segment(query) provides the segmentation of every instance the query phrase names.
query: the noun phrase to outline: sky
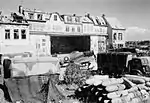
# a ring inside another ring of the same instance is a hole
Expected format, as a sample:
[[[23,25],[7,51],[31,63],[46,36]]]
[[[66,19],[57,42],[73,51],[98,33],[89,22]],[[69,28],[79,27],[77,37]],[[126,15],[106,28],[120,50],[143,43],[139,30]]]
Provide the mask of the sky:
[[[150,40],[150,0],[0,0],[0,10],[1,10],[7,13],[12,11],[16,11],[18,10],[18,6],[21,4],[26,8],[35,9],[48,12],[57,12],[61,14],[74,14],[82,16],[84,16],[87,12],[95,16],[100,16],[103,14],[104,14],[108,17],[113,17],[117,18],[126,29],[126,40]]]

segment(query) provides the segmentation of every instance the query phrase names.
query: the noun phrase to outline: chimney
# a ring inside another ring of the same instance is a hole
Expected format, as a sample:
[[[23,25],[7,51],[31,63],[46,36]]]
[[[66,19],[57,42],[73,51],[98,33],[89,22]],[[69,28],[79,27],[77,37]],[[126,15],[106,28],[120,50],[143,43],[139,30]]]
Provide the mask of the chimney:
[[[87,13],[86,11],[85,17],[90,17],[90,13]]]
[[[105,17],[105,14],[102,14],[102,17]]]
[[[19,9],[19,13],[22,14],[23,12],[22,13],[23,9],[23,8],[20,4]]]

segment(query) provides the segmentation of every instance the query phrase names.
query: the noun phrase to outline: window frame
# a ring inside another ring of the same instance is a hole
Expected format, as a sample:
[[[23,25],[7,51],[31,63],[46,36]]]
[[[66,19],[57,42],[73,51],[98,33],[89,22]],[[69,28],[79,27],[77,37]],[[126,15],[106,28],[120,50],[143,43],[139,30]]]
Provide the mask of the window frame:
[[[43,15],[41,14],[37,14],[37,20],[43,20]]]
[[[29,19],[33,20],[34,18],[34,13],[28,13],[28,15]]]
[[[79,25],[77,28],[77,32],[81,32],[81,29]]]
[[[72,17],[71,16],[67,16],[67,20],[68,22],[72,22]]]
[[[21,29],[21,39],[24,39],[22,40],[27,39],[27,36],[26,29]],[[24,30],[25,32],[25,38],[23,38],[23,34],[24,35],[22,31]]]
[[[122,33],[118,33],[118,40],[123,40]]]
[[[54,21],[57,21],[58,19],[57,15],[54,15]]]
[[[113,36],[113,40],[117,40],[117,33],[114,33]]]
[[[11,39],[10,30],[11,29],[5,29],[5,33],[5,40],[10,40]],[[6,31],[8,31],[10,32],[6,32]]]
[[[66,26],[66,32],[69,32],[69,26]]]
[[[75,32],[75,27],[72,27],[72,32]]]
[[[19,39],[19,29],[15,29],[13,31],[15,32],[13,33],[14,35],[13,35],[15,40]],[[17,32],[14,31],[16,30]],[[17,36],[17,39],[16,37]],[[15,35],[15,34],[16,34],[16,35]]]

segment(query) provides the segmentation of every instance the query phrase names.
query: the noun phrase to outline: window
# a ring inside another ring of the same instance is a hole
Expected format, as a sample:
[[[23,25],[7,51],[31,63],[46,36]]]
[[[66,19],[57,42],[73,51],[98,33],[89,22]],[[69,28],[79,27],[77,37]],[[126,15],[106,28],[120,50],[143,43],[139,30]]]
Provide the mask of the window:
[[[72,18],[69,16],[68,15],[67,20],[68,22],[72,22]]]
[[[80,21],[78,17],[76,17],[75,20],[76,23],[79,23]]]
[[[69,28],[70,27],[66,26],[66,31],[69,32]]]
[[[37,20],[42,20],[42,14],[37,14]]]
[[[32,13],[28,13],[29,19],[34,19],[34,14]]]
[[[5,39],[10,39],[10,31],[11,30],[7,29],[5,31]]]
[[[116,40],[116,34],[115,32],[113,36],[114,40]]]
[[[14,39],[19,39],[19,33],[18,29],[15,29],[14,32]]]
[[[46,46],[46,39],[42,39],[42,46]]]
[[[73,26],[72,28],[72,32],[75,32],[75,28]]]
[[[80,27],[77,27],[77,31],[80,32],[81,32]]]
[[[57,15],[54,15],[54,21],[57,21]]]
[[[26,39],[26,30],[21,30],[21,39]]]
[[[118,33],[118,40],[122,40],[122,33]]]

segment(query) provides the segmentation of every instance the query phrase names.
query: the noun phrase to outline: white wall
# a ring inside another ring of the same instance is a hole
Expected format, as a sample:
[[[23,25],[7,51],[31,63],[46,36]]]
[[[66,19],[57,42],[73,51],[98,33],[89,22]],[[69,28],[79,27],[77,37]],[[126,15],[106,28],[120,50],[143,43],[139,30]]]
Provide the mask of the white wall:
[[[0,28],[1,37],[0,38],[1,43],[5,44],[6,45],[25,45],[29,44],[29,27],[28,26],[18,25],[1,25]],[[11,35],[10,39],[6,40],[5,37],[5,29],[10,29],[10,35]],[[14,39],[14,29],[18,29],[19,31],[19,39]],[[26,39],[21,39],[21,29],[25,29],[26,31]]]
[[[31,36],[31,43],[33,47],[34,53],[36,55],[50,55],[51,54],[50,51],[51,51],[50,48],[51,50],[50,45],[51,45],[50,40],[50,36],[48,35],[39,35],[33,34],[35,35],[31,34],[30,38]]]
[[[116,44],[123,44],[125,47],[125,30],[112,30],[112,40],[113,38],[114,33],[118,34],[116,36],[116,41],[115,39],[113,43]],[[119,33],[122,33],[122,40],[120,40],[118,39]]]
[[[33,51],[32,47],[30,43],[29,28],[27,25],[21,25],[11,24],[13,25],[5,24],[1,24],[0,29],[0,52],[3,53],[13,53],[28,52],[33,52]],[[9,29],[10,31],[10,39],[5,39],[5,29]],[[18,29],[19,33],[19,39],[14,39],[14,29]],[[21,30],[24,29],[26,30],[26,39],[21,39]]]
[[[64,22],[60,20],[59,15],[56,13],[55,13],[51,15],[50,20],[47,21],[45,25],[46,25],[45,28],[46,33],[47,32],[51,32],[62,33],[64,32],[65,28]],[[57,21],[54,20],[54,15],[58,16],[57,17]]]

